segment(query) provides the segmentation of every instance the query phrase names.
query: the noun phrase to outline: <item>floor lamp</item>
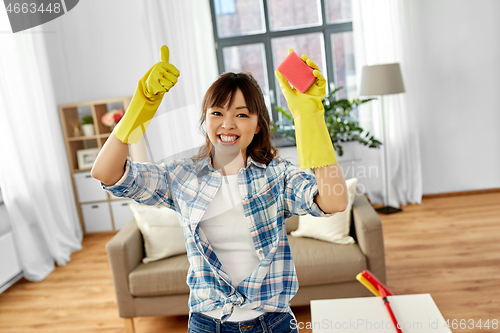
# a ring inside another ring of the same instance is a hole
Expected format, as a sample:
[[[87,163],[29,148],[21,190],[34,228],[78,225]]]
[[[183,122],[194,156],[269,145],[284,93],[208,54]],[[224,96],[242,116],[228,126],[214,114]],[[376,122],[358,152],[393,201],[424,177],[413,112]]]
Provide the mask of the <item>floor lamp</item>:
[[[389,206],[389,180],[388,176],[387,149],[387,138],[385,125],[383,97],[385,95],[396,94],[405,92],[401,71],[399,63],[394,63],[390,64],[386,64],[369,66],[364,66],[362,70],[360,96],[374,96],[379,95],[381,102],[382,128],[383,139],[382,143],[384,152],[384,168],[385,182],[384,207],[376,209],[379,212],[385,214],[390,214],[401,211],[401,209]]]

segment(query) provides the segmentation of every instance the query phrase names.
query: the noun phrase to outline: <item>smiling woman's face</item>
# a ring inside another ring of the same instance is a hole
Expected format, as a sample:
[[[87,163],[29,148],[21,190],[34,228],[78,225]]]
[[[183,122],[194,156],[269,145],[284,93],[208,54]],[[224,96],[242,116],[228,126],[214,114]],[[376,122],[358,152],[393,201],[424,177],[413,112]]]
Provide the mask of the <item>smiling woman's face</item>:
[[[229,102],[222,106],[214,106],[208,109],[206,115],[206,119],[207,133],[211,142],[217,147],[233,151],[237,146],[240,149],[245,162],[247,157],[246,153],[246,149],[251,142],[253,138],[260,130],[258,123],[258,115],[249,113],[242,91],[238,88],[234,94],[232,106],[228,106]],[[221,137],[221,134],[226,134],[227,138]],[[223,140],[231,141],[227,143]]]

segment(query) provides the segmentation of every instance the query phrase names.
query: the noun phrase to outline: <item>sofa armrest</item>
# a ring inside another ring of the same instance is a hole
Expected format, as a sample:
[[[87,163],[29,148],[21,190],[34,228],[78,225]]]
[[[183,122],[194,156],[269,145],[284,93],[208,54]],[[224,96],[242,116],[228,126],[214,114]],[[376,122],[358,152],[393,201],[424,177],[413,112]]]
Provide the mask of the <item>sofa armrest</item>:
[[[135,220],[132,220],[115,235],[106,245],[108,258],[111,268],[118,305],[120,316],[124,318],[135,317],[135,311],[132,302],[132,297],[130,293],[128,276],[131,271],[141,263],[144,256],[143,238],[136,224]]]
[[[382,283],[386,284],[386,274],[385,255],[383,235],[382,224],[380,219],[376,212],[369,202],[365,195],[356,195],[353,205],[353,213],[354,223],[358,245],[367,259],[368,270],[376,276]]]

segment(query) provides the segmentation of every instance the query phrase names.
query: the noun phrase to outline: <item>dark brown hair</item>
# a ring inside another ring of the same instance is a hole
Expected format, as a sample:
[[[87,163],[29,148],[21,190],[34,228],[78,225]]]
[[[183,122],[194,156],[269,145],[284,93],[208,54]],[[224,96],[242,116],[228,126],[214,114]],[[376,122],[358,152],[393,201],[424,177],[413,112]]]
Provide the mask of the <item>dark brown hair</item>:
[[[253,138],[246,151],[247,156],[251,156],[256,161],[268,165],[278,154],[277,149],[272,145],[271,138],[269,113],[267,109],[262,91],[257,82],[250,73],[241,72],[237,73],[228,72],[221,74],[219,78],[210,86],[205,95],[202,104],[202,111],[200,119],[200,130],[205,136],[207,145],[203,145],[196,156],[190,157],[193,159],[202,159],[213,155],[212,148],[212,144],[207,133],[203,128],[203,124],[205,123],[207,110],[212,107],[225,105],[229,100],[229,106],[232,105],[236,90],[239,88],[242,92],[250,114],[258,114],[258,126],[260,126],[260,130]]]

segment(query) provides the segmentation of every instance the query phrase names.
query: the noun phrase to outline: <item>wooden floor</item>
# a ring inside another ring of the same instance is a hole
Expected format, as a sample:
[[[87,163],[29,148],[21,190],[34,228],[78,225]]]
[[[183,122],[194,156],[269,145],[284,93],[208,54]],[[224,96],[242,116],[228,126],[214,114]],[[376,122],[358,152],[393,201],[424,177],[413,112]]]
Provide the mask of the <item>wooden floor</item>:
[[[481,319],[483,324],[486,320],[500,319],[500,193],[491,193],[449,197],[425,198],[422,205],[409,205],[403,208],[403,212],[391,215],[380,215],[383,222],[387,264],[388,287],[396,294],[430,293],[446,319],[471,320],[476,323]],[[123,320],[118,317],[113,286],[104,246],[113,235],[101,235],[85,236],[83,250],[72,254],[72,261],[65,266],[59,267],[44,280],[36,283],[22,279],[0,295],[0,333],[49,332],[124,332]],[[136,318],[135,323],[137,333],[154,332],[187,332],[187,316],[170,317],[152,317]],[[298,321],[310,322],[309,307],[294,308]],[[494,329],[459,329],[452,332],[500,332],[500,328]]]

